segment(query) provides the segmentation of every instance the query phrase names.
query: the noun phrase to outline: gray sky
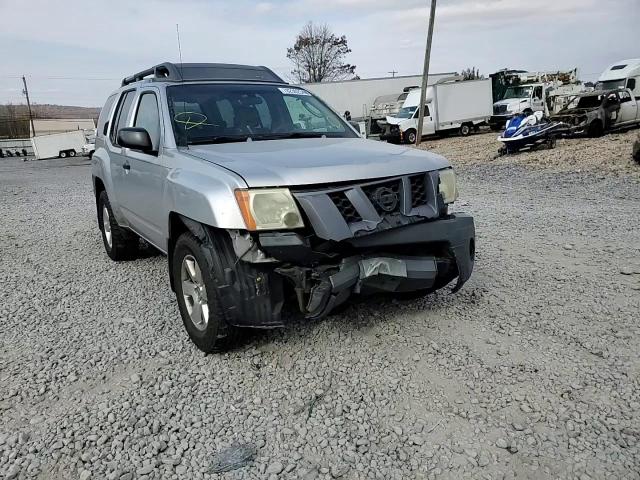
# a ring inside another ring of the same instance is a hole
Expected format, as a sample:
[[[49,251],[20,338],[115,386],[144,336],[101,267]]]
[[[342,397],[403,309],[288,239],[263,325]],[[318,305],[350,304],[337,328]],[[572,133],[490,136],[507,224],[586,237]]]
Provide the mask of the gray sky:
[[[421,73],[428,12],[428,0],[232,0],[101,0],[0,0],[0,103],[23,102],[20,75],[27,75],[33,102],[89,106],[100,106],[122,77],[157,63],[178,60],[175,24],[180,23],[183,58],[184,62],[223,62],[267,65],[283,76],[291,70],[285,50],[293,44],[296,34],[307,21],[326,23],[338,34],[345,34],[353,51],[348,59],[361,77],[385,76],[393,69],[401,75]],[[505,67],[538,70],[578,67],[582,80],[594,80],[607,65],[621,59],[640,57],[640,0],[439,0],[431,66],[432,71],[458,71],[470,66],[478,66],[484,75]]]

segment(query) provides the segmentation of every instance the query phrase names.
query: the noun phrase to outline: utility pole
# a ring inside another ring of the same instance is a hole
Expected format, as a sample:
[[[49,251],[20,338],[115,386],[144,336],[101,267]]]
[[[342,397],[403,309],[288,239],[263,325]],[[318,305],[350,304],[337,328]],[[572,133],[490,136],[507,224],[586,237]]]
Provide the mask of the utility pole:
[[[23,93],[26,97],[27,104],[31,129],[32,134],[35,136],[35,130],[30,102],[27,85],[25,76],[22,76],[22,80],[24,85],[24,88]]]
[[[392,74],[392,78],[395,78],[395,74],[398,73],[397,71],[393,70],[388,72],[388,73]]]
[[[416,146],[420,145],[422,136],[422,132],[424,120],[424,110],[426,99],[426,93],[428,81],[429,68],[432,40],[436,7],[436,0],[431,0],[431,6],[425,54],[423,75],[421,91],[421,98],[419,108],[418,128],[416,135]]]

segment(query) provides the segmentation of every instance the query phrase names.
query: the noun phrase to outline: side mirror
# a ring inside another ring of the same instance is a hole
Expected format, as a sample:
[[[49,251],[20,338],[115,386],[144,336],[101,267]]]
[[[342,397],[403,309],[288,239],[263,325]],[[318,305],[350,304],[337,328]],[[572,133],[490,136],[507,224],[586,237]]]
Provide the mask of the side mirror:
[[[120,146],[137,150],[139,150],[145,153],[151,153],[153,150],[153,146],[148,132],[144,128],[134,127],[128,127],[126,128],[122,128],[118,131],[118,135],[117,139]]]

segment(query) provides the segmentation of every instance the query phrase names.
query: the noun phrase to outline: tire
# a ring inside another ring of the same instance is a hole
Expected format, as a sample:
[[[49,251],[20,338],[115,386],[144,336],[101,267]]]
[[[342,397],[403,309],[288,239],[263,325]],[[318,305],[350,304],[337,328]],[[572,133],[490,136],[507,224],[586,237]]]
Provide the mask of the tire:
[[[415,144],[416,140],[416,130],[412,129],[411,129],[406,132],[405,137],[405,143],[408,144]]]
[[[472,125],[468,124],[464,124],[460,127],[459,131],[460,135],[465,137],[470,135],[472,132]]]
[[[75,150],[70,150],[69,152],[69,156],[71,157],[75,157],[76,155],[76,154]]]
[[[588,130],[588,136],[594,138],[602,136],[604,132],[604,129],[601,121],[597,120],[595,120],[589,125]]]
[[[546,142],[548,150],[549,149],[554,149],[556,145],[556,137],[554,136],[550,136],[547,140]]]
[[[67,153],[66,151],[62,151],[60,152],[59,153],[59,158],[65,158],[67,157]]]
[[[135,234],[128,230],[123,228],[118,225],[112,211],[106,191],[101,191],[98,201],[98,221],[106,253],[112,260],[117,261],[129,260],[135,258],[138,251],[139,239]]]
[[[218,278],[224,274],[221,270],[223,265],[233,264],[233,260],[229,258],[220,258],[229,255],[228,249],[215,247],[215,251],[207,252],[203,243],[188,231],[179,237],[174,247],[171,265],[176,297],[184,326],[192,342],[204,353],[213,353],[227,350],[236,344],[239,334],[239,329],[230,325],[227,321],[217,288],[217,284],[224,284],[224,278]],[[213,260],[214,266],[209,259]]]

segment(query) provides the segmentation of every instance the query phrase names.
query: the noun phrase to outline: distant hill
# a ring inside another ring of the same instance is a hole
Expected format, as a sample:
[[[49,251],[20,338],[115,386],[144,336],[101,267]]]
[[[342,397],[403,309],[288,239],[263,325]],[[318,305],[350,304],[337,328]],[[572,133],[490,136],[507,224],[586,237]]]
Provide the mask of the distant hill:
[[[86,107],[61,105],[43,104],[38,104],[36,105],[32,105],[32,110],[34,118],[92,118],[97,120],[100,111],[100,107]]]
[[[8,104],[4,105],[0,105],[0,138],[24,138],[29,136],[28,109],[27,105],[23,104]],[[32,114],[34,118],[49,119],[86,119],[90,118],[97,122],[100,111],[99,107],[87,107],[45,104],[32,105]]]

